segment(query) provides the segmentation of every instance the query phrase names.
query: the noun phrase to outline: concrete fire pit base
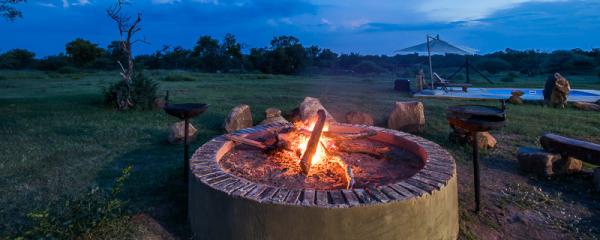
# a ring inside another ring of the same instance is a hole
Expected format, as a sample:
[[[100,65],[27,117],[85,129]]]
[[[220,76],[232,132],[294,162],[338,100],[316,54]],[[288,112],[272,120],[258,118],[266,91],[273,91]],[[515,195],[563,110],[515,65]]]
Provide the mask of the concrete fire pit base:
[[[191,228],[194,239],[282,239],[286,240],[299,239],[457,239],[459,226],[456,170],[453,158],[438,145],[419,137],[392,130],[360,125],[349,125],[341,124],[333,127],[352,129],[370,128],[379,132],[372,140],[390,143],[413,152],[421,157],[425,163],[423,169],[408,179],[370,189],[337,190],[317,191],[308,189],[300,190],[280,189],[265,185],[253,183],[241,178],[223,172],[217,161],[235,145],[220,136],[203,145],[192,157],[189,187],[189,213]],[[264,131],[269,128],[283,127],[281,125],[269,125],[240,131],[240,135]]]

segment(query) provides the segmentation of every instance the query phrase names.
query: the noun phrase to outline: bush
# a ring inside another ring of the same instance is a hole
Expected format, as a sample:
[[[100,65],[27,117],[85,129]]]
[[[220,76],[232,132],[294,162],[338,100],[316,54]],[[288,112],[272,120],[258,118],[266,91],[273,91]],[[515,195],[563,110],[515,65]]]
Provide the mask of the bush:
[[[118,198],[125,183],[131,172],[133,166],[128,166],[122,170],[121,176],[117,178],[110,192],[100,190],[98,187],[92,189],[86,194],[77,198],[49,204],[47,208],[29,213],[28,216],[34,223],[32,228],[24,232],[24,235],[16,239],[79,239],[93,232],[99,232],[97,228],[112,229],[117,229],[120,231],[126,231],[118,234],[127,234],[127,230],[132,231],[125,226],[129,223],[123,213],[122,209],[124,202]]]
[[[69,61],[67,57],[63,54],[58,54],[60,55],[53,56],[49,56],[43,59],[41,59],[37,67],[39,70],[50,71],[55,71],[63,67],[68,66],[69,66]]]
[[[504,60],[497,58],[491,58],[487,59],[483,59],[476,64],[478,69],[484,70],[490,73],[491,74],[495,74],[504,71],[508,70],[512,67],[509,63]]]
[[[163,78],[163,81],[175,82],[180,81],[193,81],[197,80],[193,76],[186,74],[175,74],[173,75],[169,75]]]
[[[0,68],[5,69],[18,69],[33,68],[33,65],[37,62],[34,58],[35,54],[34,53],[24,49],[14,49],[1,54],[0,55]]]
[[[376,62],[370,61],[361,61],[360,63],[356,64],[353,68],[353,70],[357,73],[380,73],[388,71],[375,63]]]
[[[121,80],[104,90],[104,102],[106,105],[118,108],[118,102],[130,93],[130,101],[133,108],[143,110],[153,109],[154,101],[157,98],[158,84],[149,78],[146,78],[142,73],[138,73],[131,81],[129,88],[125,82]]]

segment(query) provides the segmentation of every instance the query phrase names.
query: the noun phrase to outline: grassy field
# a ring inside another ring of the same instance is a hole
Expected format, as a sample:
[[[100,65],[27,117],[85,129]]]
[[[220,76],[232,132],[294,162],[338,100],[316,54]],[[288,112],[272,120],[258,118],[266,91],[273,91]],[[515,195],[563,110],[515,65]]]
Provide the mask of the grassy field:
[[[187,234],[182,222],[181,147],[166,144],[167,127],[177,120],[160,111],[143,111],[120,112],[101,106],[101,94],[102,88],[119,79],[116,72],[90,72],[70,74],[62,74],[28,71],[0,71],[0,214],[0,236],[13,236],[25,230],[30,225],[25,214],[44,207],[50,202],[82,194],[92,186],[109,187],[125,166],[133,165],[133,172],[123,191],[128,215],[143,212],[155,218],[177,237],[185,238]],[[600,224],[600,196],[590,191],[592,182],[570,177],[551,181],[534,179],[519,175],[514,154],[519,146],[538,146],[537,139],[543,132],[552,132],[600,143],[600,114],[569,109],[556,109],[534,104],[509,107],[509,124],[505,129],[493,133],[500,143],[498,149],[486,152],[484,158],[484,196],[489,196],[491,208],[482,215],[474,215],[465,209],[471,209],[469,148],[448,143],[447,136],[449,129],[443,111],[450,105],[469,103],[461,100],[443,100],[421,99],[425,103],[427,123],[425,132],[419,134],[448,148],[458,161],[461,202],[461,238],[485,238],[521,233],[535,240],[534,230],[548,228],[559,238],[577,236],[592,239],[598,230],[595,226]],[[340,121],[348,110],[369,112],[376,118],[376,125],[384,126],[395,101],[416,100],[392,90],[394,78],[383,76],[287,76],[252,74],[211,74],[169,71],[146,71],[147,75],[160,83],[161,91],[170,90],[172,102],[202,102],[210,104],[209,111],[192,121],[201,133],[191,149],[196,148],[209,139],[223,133],[222,122],[231,108],[240,103],[251,105],[255,124],[264,119],[264,110],[269,107],[276,107],[286,111],[293,109],[306,96],[318,97],[329,111]],[[520,211],[549,214],[565,209],[577,215],[552,224],[534,219],[516,230],[499,216],[515,213],[512,206],[526,198],[528,191],[552,199],[551,204],[542,209],[537,204],[518,204]],[[497,81],[499,86],[542,88],[545,76],[519,78],[510,83]],[[573,88],[600,89],[600,80],[594,76],[567,76]],[[166,78],[171,75],[185,75],[185,78]],[[484,82],[479,86],[490,86]]]

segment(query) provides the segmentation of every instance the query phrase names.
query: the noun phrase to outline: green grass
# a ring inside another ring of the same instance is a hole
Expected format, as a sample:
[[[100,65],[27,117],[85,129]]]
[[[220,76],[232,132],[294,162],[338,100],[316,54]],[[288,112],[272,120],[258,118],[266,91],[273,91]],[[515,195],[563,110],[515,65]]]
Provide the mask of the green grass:
[[[169,229],[181,235],[185,230],[178,219],[183,210],[179,205],[181,198],[181,147],[165,144],[168,126],[177,120],[160,111],[146,111],[118,112],[101,105],[101,89],[119,79],[118,72],[88,72],[65,74],[30,71],[0,71],[0,178],[0,236],[16,234],[29,225],[25,214],[45,206],[49,202],[80,194],[93,186],[108,187],[124,166],[133,165],[134,169],[128,185],[124,189],[130,212],[144,211],[169,224]],[[346,112],[353,110],[370,112],[376,120],[376,125],[385,126],[386,118],[395,101],[416,100],[392,90],[394,78],[374,76],[288,76],[253,74],[209,74],[193,72],[147,71],[147,75],[161,84],[161,94],[168,89],[172,102],[202,102],[210,104],[209,111],[192,121],[200,131],[199,140],[193,143],[193,150],[209,139],[222,133],[222,123],[229,110],[236,105],[242,103],[251,105],[255,124],[264,119],[264,109],[272,107],[290,111],[306,96],[318,97],[337,119],[342,120]],[[509,106],[509,126],[497,133],[509,137],[513,148],[523,145],[535,146],[539,135],[548,131],[584,139],[600,142],[600,113],[548,108],[537,105]],[[476,103],[471,101],[422,99],[425,105],[427,123],[426,130],[421,135],[446,147],[461,161],[468,157],[466,148],[454,145],[447,141],[448,126],[445,119],[445,109],[452,104]],[[545,76],[534,78],[519,78],[514,83],[498,82],[498,86],[527,87],[543,87]],[[600,89],[596,76],[567,77],[572,80],[572,88]],[[172,74],[185,74],[187,81],[163,81]]]

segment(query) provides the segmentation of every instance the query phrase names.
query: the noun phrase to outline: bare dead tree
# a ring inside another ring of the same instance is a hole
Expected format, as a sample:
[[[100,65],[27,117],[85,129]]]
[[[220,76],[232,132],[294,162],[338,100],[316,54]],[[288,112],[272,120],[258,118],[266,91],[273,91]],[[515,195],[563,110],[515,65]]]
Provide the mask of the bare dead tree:
[[[139,12],[132,21],[132,16],[122,13],[123,6],[129,3],[124,0],[117,0],[114,6],[107,9],[108,16],[116,22],[120,36],[120,46],[123,52],[127,57],[127,62],[125,67],[120,60],[117,62],[121,69],[120,74],[126,85],[127,89],[125,96],[117,96],[117,104],[119,109],[124,110],[133,106],[133,102],[131,100],[130,84],[134,73],[134,65],[132,53],[132,46],[139,42],[147,42],[143,39],[134,39],[134,35],[142,29],[139,26],[142,19]]]
[[[12,21],[16,19],[17,18],[21,18],[22,16],[22,12],[13,6],[17,4],[26,2],[26,0],[0,0],[0,15],[4,18],[10,21]]]

